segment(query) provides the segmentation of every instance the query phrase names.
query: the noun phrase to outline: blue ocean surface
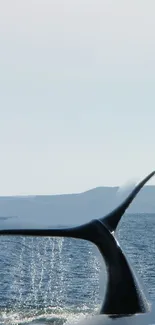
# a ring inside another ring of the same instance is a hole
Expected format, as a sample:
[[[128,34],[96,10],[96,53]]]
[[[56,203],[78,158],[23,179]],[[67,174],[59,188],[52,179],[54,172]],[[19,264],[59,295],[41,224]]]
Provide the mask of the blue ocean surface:
[[[16,237],[0,236],[0,324],[50,324],[59,325],[73,323],[89,315],[98,313],[104,296],[107,275],[103,261],[96,247],[91,243],[81,240],[58,238]],[[117,233],[117,237],[127,256],[140,277],[150,302],[155,299],[155,215],[151,214],[142,214],[140,215],[125,215],[120,225]]]

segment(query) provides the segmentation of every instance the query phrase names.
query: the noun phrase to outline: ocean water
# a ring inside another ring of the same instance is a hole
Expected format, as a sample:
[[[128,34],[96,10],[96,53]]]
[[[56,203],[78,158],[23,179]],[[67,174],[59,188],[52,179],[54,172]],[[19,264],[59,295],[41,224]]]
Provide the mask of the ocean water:
[[[0,239],[0,324],[51,324],[58,325],[74,323],[88,315],[98,313],[104,294],[106,283],[106,275],[105,266],[98,251],[94,245],[85,241],[81,240],[58,238],[15,237],[1,236]],[[126,254],[140,277],[150,301],[155,301],[155,215],[147,215],[125,215],[120,225],[117,233],[117,237]]]

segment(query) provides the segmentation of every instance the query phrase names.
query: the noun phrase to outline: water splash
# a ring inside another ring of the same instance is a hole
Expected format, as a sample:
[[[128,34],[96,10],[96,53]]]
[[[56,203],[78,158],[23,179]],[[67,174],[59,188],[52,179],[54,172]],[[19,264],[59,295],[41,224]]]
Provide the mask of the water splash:
[[[20,313],[12,311],[9,312],[4,310],[5,311],[1,312],[0,319],[0,324],[9,325],[15,325],[34,324],[49,324],[57,325],[61,325],[65,324],[66,325],[75,324],[79,321],[90,316],[89,312],[84,311],[79,312],[75,311],[70,311],[67,309],[60,309],[48,308],[47,307],[46,312],[43,310],[37,313],[35,312],[33,315],[33,311],[29,312]]]
[[[94,301],[95,294],[98,292],[97,285],[98,263],[93,251],[86,242],[69,239],[59,238],[47,238],[9,237],[7,251],[8,257],[7,272],[5,263],[0,262],[0,266],[4,275],[8,277],[8,289],[3,298],[5,305],[0,308],[0,324],[23,324],[29,322],[41,323],[44,319],[44,324],[49,320],[51,324],[63,324],[69,321],[75,320],[95,311]],[[88,295],[94,287],[93,295]],[[87,283],[83,289],[83,282]],[[0,285],[4,285],[1,281]],[[96,305],[98,300],[95,300]]]

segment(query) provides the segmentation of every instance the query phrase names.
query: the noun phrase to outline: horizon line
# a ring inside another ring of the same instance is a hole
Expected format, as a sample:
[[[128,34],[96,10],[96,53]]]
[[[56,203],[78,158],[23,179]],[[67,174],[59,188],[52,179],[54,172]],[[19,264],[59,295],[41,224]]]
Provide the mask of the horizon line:
[[[33,198],[41,196],[41,197],[54,196],[65,196],[78,195],[86,193],[97,189],[108,188],[114,189],[114,188],[118,189],[119,187],[121,190],[121,187],[117,185],[113,185],[115,186],[99,186],[85,190],[81,192],[64,193],[50,194],[12,194],[4,195],[0,195],[0,198],[26,198],[30,197],[28,198]],[[151,184],[150,185],[146,185],[143,187],[155,187],[155,184]]]

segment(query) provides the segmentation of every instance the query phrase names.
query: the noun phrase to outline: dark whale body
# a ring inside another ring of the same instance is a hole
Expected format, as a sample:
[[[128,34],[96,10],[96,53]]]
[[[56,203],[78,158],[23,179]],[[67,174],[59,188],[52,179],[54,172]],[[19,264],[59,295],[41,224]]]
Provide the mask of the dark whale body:
[[[82,325],[102,325],[107,324],[120,325],[124,324],[155,325],[155,315],[151,309],[151,307],[146,298],[133,271],[130,266],[125,255],[120,246],[115,236],[115,231],[122,216],[133,200],[141,189],[150,178],[154,176],[155,172],[151,172],[144,180],[140,182],[122,204],[108,215],[102,218],[93,220],[86,224],[76,227],[71,228],[49,229],[0,229],[0,235],[13,235],[36,236],[53,236],[70,237],[82,239],[90,241],[96,245],[104,259],[107,269],[107,285],[105,297],[101,308],[99,316],[95,316],[79,324]]]

